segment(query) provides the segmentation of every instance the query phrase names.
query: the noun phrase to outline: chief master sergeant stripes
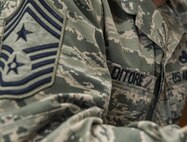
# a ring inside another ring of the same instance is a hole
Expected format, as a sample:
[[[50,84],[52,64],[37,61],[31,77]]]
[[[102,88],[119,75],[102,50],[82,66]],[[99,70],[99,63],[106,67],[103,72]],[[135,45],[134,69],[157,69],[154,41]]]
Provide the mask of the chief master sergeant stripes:
[[[53,84],[54,78],[54,74],[56,69],[54,65],[57,61],[61,45],[60,41],[63,28],[63,18],[57,13],[44,1],[33,1],[31,0],[23,2],[21,8],[9,18],[6,24],[4,32],[2,49],[0,56],[1,60],[0,61],[0,97],[12,97],[18,98],[23,96],[27,96],[31,95],[36,92],[42,88],[45,88]],[[37,41],[41,41],[39,45]]]

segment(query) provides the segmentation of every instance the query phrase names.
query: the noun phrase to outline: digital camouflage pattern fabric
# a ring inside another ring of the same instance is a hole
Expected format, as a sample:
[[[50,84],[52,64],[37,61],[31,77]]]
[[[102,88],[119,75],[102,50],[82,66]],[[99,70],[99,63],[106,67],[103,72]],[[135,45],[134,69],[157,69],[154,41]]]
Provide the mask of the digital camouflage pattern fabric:
[[[0,141],[5,142],[19,141],[20,142],[30,141],[55,142],[59,141],[68,142],[114,142],[129,141],[152,142],[186,142],[187,138],[187,127],[180,128],[175,125],[169,125],[162,127],[159,125],[173,124],[176,117],[172,116],[179,116],[183,105],[181,103],[186,96],[186,66],[185,46],[179,43],[183,35],[183,30],[181,25],[171,15],[164,11],[156,9],[150,0],[132,0],[127,1],[123,0],[48,0],[44,1],[32,0],[1,0],[0,17],[0,95]]]

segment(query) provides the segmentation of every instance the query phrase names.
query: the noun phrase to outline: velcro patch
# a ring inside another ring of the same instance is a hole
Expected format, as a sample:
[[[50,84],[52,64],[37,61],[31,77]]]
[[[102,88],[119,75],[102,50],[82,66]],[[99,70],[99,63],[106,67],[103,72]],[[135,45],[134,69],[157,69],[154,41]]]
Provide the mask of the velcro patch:
[[[64,28],[64,24],[65,16],[56,12],[45,0],[24,0],[20,6],[14,14],[6,20],[1,50],[0,55],[0,98],[21,98],[29,96],[43,89],[52,85],[54,81],[56,68],[61,46],[61,42]]]
[[[169,86],[173,86],[172,85],[186,81],[187,81],[187,70],[182,70],[180,71],[170,72],[166,74],[167,82]]]
[[[110,69],[111,78],[116,81],[123,83],[125,83],[129,85],[134,85],[132,86],[140,87],[147,90],[147,89],[151,91],[149,92],[153,92],[154,90],[155,83],[156,79],[157,78],[149,74],[147,74],[138,70],[128,68],[124,68],[122,67],[118,64],[113,63],[109,61],[106,63],[108,63],[109,71]]]

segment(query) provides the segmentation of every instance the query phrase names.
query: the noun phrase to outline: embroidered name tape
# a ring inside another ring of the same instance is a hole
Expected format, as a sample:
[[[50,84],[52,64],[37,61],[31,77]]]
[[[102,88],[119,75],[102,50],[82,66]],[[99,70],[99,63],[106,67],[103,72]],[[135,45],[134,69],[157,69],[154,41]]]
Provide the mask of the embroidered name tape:
[[[46,1],[42,0],[24,0],[16,12],[8,19],[6,21],[0,55],[0,98],[20,98],[32,95],[37,92],[53,84],[55,76],[55,72],[57,64],[58,56],[60,52],[61,42],[64,26],[64,16],[56,12]]]
[[[183,82],[183,81],[187,81],[187,70],[181,70],[183,71],[179,71],[167,73],[167,82],[170,86],[171,85]]]
[[[132,69],[128,68],[123,68],[119,65],[111,62],[109,61],[107,61],[111,76],[112,79],[118,81],[122,83],[124,83],[135,86],[140,87],[145,89],[149,89],[149,91],[153,92],[156,78],[153,76],[149,74],[144,73],[137,70]]]

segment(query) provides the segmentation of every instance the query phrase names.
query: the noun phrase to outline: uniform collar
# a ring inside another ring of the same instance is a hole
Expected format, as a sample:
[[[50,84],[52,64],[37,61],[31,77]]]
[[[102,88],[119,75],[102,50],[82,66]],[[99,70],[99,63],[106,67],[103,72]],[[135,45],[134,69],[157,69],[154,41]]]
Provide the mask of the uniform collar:
[[[151,0],[122,0],[121,3],[123,9],[126,13],[136,16],[135,21],[136,26],[138,27],[140,31],[141,31],[149,38],[158,45],[158,46],[162,48],[165,46],[166,38],[166,27],[163,18],[160,13],[156,8],[152,2]]]
[[[137,10],[138,6],[137,8],[138,4],[138,1],[140,0],[123,0],[121,1],[121,5],[123,9],[124,11],[125,9],[125,12],[131,15],[136,15],[137,14]]]
[[[165,47],[166,53],[165,58],[166,56],[166,63],[167,61],[171,56],[175,50],[181,40],[183,35],[184,35],[184,29],[182,23],[181,24],[179,20],[176,16],[171,8],[166,4],[164,5],[158,10],[162,12],[162,17],[163,15],[165,22],[166,20],[167,28],[167,33],[166,37],[167,35],[166,49]]]
[[[149,38],[160,47],[161,47],[164,52],[165,50],[166,56],[166,60],[169,59],[172,54],[178,45],[183,34],[184,33],[182,28],[181,27],[180,23],[179,23],[175,20],[171,21],[167,19],[171,19],[170,18],[166,16],[163,17],[163,11],[161,14],[161,10],[156,8],[154,4],[153,4],[151,0],[122,0],[121,3],[123,10],[127,13],[136,17],[135,19],[135,23],[138,29],[141,31]],[[173,15],[168,14],[171,16]],[[166,7],[163,8],[166,9]]]

